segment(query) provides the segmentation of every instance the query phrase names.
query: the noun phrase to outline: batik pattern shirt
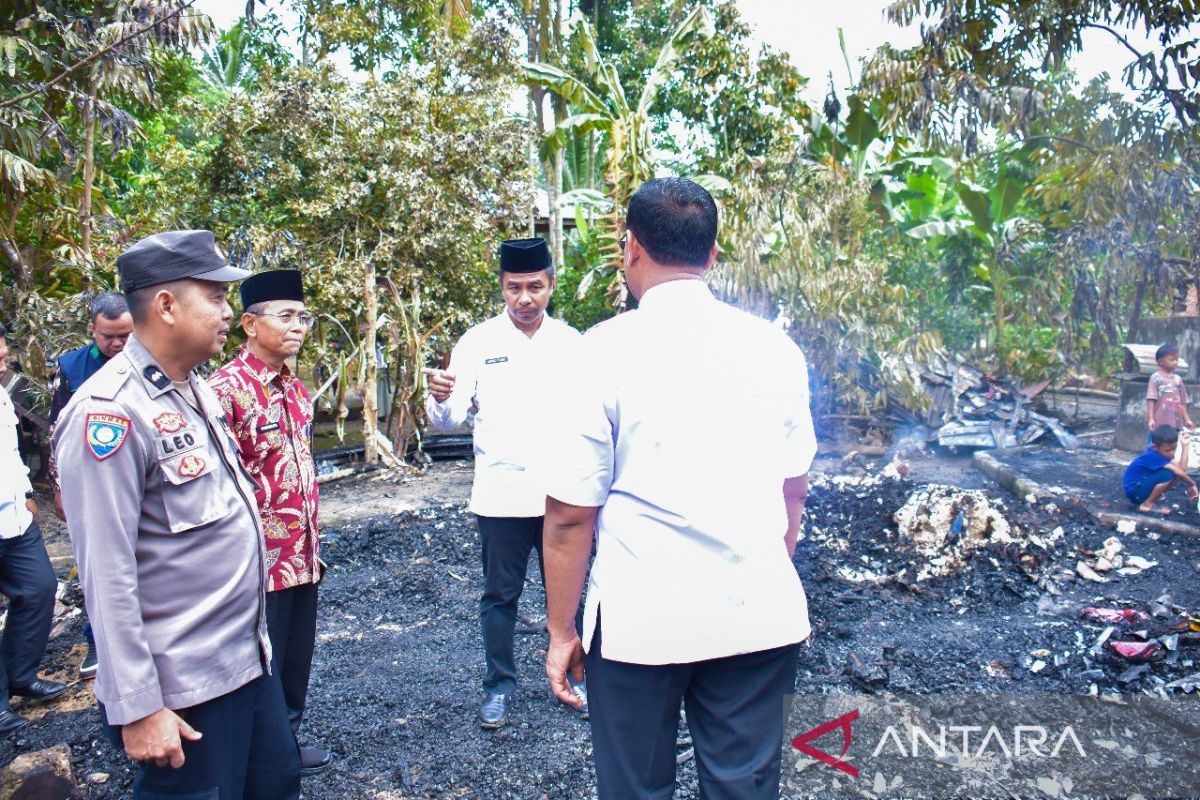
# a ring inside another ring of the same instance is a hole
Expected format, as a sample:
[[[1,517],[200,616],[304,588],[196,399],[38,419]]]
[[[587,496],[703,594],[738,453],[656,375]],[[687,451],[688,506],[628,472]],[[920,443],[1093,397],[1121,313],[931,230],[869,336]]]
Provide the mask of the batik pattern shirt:
[[[240,355],[209,378],[237,441],[244,466],[259,485],[256,497],[264,532],[267,562],[267,592],[319,581],[318,489],[312,446],[313,405],[304,384],[285,366],[279,372],[245,349]]]

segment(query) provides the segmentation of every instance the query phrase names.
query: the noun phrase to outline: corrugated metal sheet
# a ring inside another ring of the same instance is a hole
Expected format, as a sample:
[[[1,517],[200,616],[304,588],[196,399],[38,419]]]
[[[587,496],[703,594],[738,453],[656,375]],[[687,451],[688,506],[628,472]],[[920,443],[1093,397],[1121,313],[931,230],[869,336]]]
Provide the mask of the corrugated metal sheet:
[[[1135,358],[1138,362],[1139,374],[1152,375],[1159,369],[1154,355],[1161,344],[1132,344],[1128,343],[1123,345]],[[1176,371],[1181,377],[1189,375],[1189,365],[1181,356]]]

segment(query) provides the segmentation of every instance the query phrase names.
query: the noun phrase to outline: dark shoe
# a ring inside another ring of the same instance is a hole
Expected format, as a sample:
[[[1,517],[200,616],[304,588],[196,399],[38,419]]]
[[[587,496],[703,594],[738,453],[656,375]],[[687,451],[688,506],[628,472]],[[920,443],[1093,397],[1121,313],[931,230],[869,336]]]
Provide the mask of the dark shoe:
[[[10,686],[10,694],[26,698],[34,702],[39,702],[51,699],[64,693],[68,688],[66,684],[38,678],[25,686]]]
[[[485,698],[479,709],[479,718],[481,726],[486,729],[496,729],[504,726],[508,723],[509,701],[510,695],[490,692],[485,694]]]
[[[86,656],[79,669],[79,675],[83,678],[91,678],[95,677],[98,667],[98,658],[93,645],[89,644]]]
[[[332,754],[328,751],[320,748],[300,746],[300,771],[302,776],[312,776],[324,772],[332,763]]]
[[[570,682],[573,693],[582,701],[582,707],[577,710],[583,720],[589,720],[589,715],[588,700],[586,686],[586,682],[581,682],[577,683],[572,680]]]
[[[6,735],[16,731],[28,725],[30,721],[19,715],[5,702],[0,707],[0,735]]]

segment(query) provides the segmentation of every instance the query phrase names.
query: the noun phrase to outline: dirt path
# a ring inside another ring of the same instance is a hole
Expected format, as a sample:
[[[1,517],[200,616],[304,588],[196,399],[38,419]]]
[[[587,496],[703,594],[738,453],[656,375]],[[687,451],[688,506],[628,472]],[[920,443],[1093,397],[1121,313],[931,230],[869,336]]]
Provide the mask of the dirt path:
[[[534,566],[521,607],[525,623],[516,645],[522,685],[511,726],[498,732],[483,732],[474,721],[481,665],[477,610],[479,545],[474,520],[464,507],[470,481],[470,466],[446,463],[422,478],[364,477],[329,485],[322,498],[330,573],[323,588],[318,644],[305,727],[307,736],[334,749],[338,760],[335,770],[305,783],[305,797],[332,800],[398,800],[404,798],[587,800],[595,795],[587,724],[550,698],[544,684],[543,595]],[[1091,650],[1103,626],[1079,620],[1081,606],[1126,603],[1147,609],[1166,590],[1181,607],[1200,608],[1200,542],[1147,534],[1121,535],[1128,550],[1158,564],[1140,575],[1098,584],[1071,576],[1080,548],[1095,549],[1110,535],[1076,509],[1033,507],[1005,497],[1009,521],[1049,540],[1056,527],[1064,530],[1048,547],[995,544],[975,555],[962,573],[919,583],[910,579],[922,560],[898,539],[892,515],[922,480],[968,484],[1002,497],[962,459],[917,459],[912,481],[819,480],[812,491],[807,535],[795,558],[809,595],[814,634],[803,650],[796,686],[800,692],[1070,692],[1152,689],[1194,670],[1194,651],[1183,648],[1124,686],[1117,681],[1129,665]],[[100,736],[86,683],[64,699],[53,704],[23,733],[0,741],[0,764],[22,752],[67,742],[88,798],[127,797],[132,768]],[[66,620],[48,652],[49,675],[65,676],[81,657],[78,617]],[[681,730],[679,800],[696,798],[694,763]],[[827,474],[843,469],[839,459],[822,459],[818,468]],[[50,548],[62,548],[60,528],[49,525]],[[870,476],[880,463],[849,467]],[[1045,668],[1031,669],[1037,653],[1044,653]],[[864,569],[881,579],[861,580]]]

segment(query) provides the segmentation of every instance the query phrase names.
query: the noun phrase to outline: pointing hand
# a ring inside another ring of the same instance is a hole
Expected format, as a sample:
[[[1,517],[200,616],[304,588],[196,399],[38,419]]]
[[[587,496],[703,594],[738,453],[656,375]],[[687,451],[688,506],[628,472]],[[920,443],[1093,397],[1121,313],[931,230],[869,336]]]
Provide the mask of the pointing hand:
[[[423,373],[427,376],[429,392],[438,403],[444,403],[450,396],[454,388],[455,382],[454,374],[446,370],[423,368]]]

